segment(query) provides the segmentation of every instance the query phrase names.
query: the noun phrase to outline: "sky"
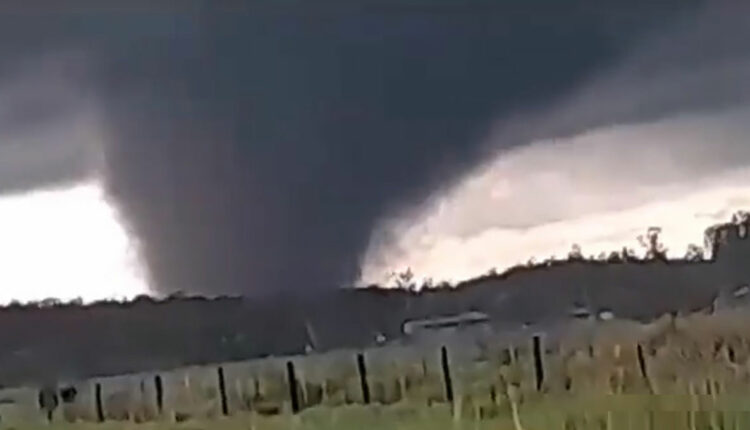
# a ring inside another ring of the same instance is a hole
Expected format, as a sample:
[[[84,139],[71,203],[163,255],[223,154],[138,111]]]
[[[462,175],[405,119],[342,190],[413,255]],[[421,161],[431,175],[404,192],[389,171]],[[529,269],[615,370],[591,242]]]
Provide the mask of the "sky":
[[[639,253],[645,252],[638,240],[651,226],[662,228],[662,239],[671,257],[682,257],[691,243],[703,247],[705,227],[729,221],[733,214],[750,206],[750,162],[748,86],[750,51],[742,42],[748,35],[748,16],[729,3],[707,4],[685,13],[633,44],[625,53],[547,107],[499,118],[485,140],[495,153],[444,190],[434,194],[428,202],[407,209],[382,221],[363,260],[362,283],[392,283],[392,274],[410,269],[418,278],[458,282],[492,270],[499,271],[531,259],[564,258],[575,244],[581,246],[585,255],[594,256],[628,247]],[[507,142],[524,142],[508,149]]]
[[[409,267],[422,277],[458,280],[570,249],[574,242],[593,252],[630,243],[651,224],[662,225],[667,245],[677,255],[711,223],[724,221],[746,204],[750,147],[746,144],[749,86],[747,6],[731,1],[534,1],[365,0],[308,2],[283,0],[254,2],[162,1],[139,3],[73,1],[55,9],[11,1],[0,6],[0,201],[6,239],[0,241],[0,253],[15,270],[0,274],[0,300],[80,296],[87,300],[147,292],[262,295],[282,291],[300,294],[388,280],[388,274]],[[45,253],[29,254],[29,243],[44,247]]]

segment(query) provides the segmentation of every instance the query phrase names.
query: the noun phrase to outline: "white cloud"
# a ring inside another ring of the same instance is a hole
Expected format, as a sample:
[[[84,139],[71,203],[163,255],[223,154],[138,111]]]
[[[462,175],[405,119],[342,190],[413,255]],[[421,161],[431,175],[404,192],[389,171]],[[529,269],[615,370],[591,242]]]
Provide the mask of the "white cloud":
[[[648,124],[603,128],[563,140],[541,141],[506,152],[433,200],[432,204],[416,213],[392,220],[379,232],[393,239],[389,242],[377,237],[364,259],[362,283],[383,282],[389,272],[410,268],[419,276],[456,281],[480,275],[492,268],[503,269],[531,258],[541,259],[555,255],[563,258],[576,242],[589,254],[619,250],[624,246],[639,249],[637,237],[651,226],[663,226],[663,238],[672,256],[682,256],[690,243],[703,245],[703,232],[709,225],[727,221],[734,211],[750,208],[750,145],[745,144],[745,136],[750,136],[750,110],[738,109],[711,116],[683,116]]]
[[[94,181],[65,189],[38,191],[0,198],[0,303],[7,303],[13,300],[26,301],[53,298],[68,300],[81,297],[85,302],[107,298],[125,298],[148,292],[145,275],[138,259],[137,248],[118,221],[117,213],[107,202],[102,188]]]
[[[55,298],[65,300],[80,298],[90,301],[106,298],[124,298],[148,292],[145,273],[134,244],[121,223],[114,207],[108,202],[100,180],[103,169],[103,148],[106,138],[95,99],[85,88],[86,58],[73,52],[62,52],[32,57],[5,68],[0,76],[0,193],[0,246],[0,303]]]

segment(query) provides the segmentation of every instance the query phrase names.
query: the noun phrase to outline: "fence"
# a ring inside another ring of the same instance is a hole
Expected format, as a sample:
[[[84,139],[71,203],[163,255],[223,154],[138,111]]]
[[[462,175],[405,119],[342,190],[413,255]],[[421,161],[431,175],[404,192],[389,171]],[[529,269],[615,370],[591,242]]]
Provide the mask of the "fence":
[[[21,417],[45,421],[50,408],[53,420],[78,421],[130,420],[140,422],[162,419],[181,421],[250,412],[262,415],[297,414],[318,406],[335,407],[350,404],[376,404],[389,405],[405,402],[427,406],[441,404],[450,406],[455,416],[472,415],[480,419],[497,413],[498,409],[549,394],[595,390],[608,393],[663,391],[667,383],[679,383],[679,379],[667,373],[691,366],[685,354],[693,351],[697,366],[714,365],[710,375],[718,381],[725,370],[750,357],[750,343],[742,335],[744,324],[735,324],[731,342],[726,323],[721,335],[677,327],[673,320],[655,323],[640,330],[618,330],[615,323],[583,335],[581,331],[563,341],[540,334],[513,343],[487,342],[468,349],[447,344],[430,346],[390,346],[362,351],[337,351],[321,354],[189,367],[167,372],[137,374],[95,379],[58,387],[55,394],[61,399],[54,408],[31,404],[33,389],[20,390],[12,397],[28,409]],[[704,347],[696,349],[700,342],[707,342]]]

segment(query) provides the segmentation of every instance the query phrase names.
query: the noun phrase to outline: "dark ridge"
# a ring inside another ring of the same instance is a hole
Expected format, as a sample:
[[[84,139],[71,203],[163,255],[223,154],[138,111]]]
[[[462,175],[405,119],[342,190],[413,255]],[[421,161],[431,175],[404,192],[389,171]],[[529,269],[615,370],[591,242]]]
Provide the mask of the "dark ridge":
[[[173,368],[189,364],[212,363],[274,355],[300,354],[314,350],[370,347],[400,337],[404,320],[471,311],[487,313],[496,324],[519,325],[568,318],[571,308],[582,305],[594,310],[607,309],[619,317],[646,320],[671,312],[687,312],[707,307],[720,291],[744,285],[750,280],[750,240],[746,240],[750,218],[742,214],[731,222],[712,227],[705,233],[712,252],[707,260],[695,254],[677,260],[666,260],[656,234],[646,257],[639,259],[626,250],[596,261],[573,253],[566,259],[518,266],[499,274],[488,274],[452,287],[420,290],[371,288],[321,291],[316,295],[280,295],[264,297],[205,297],[177,294],[161,299],[142,296],[128,302],[60,303],[52,300],[26,305],[15,304],[0,309],[0,384],[5,386]]]

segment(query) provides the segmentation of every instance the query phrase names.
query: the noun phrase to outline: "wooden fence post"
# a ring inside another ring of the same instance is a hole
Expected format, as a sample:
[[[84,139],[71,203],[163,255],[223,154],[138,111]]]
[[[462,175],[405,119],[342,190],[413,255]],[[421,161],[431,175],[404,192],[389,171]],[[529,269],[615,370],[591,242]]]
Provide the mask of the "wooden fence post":
[[[104,413],[104,409],[102,399],[102,388],[100,383],[96,383],[95,388],[95,403],[97,418],[99,422],[104,422],[105,418]]]
[[[163,383],[161,376],[157,374],[154,378],[154,382],[156,399],[156,403],[159,414],[163,414],[164,401],[163,403],[164,398]]]
[[[357,364],[360,381],[362,396],[364,404],[368,405],[371,401],[369,385],[367,377],[367,372],[364,354],[359,352],[357,355]]]
[[[639,342],[637,345],[637,358],[640,372],[643,379],[650,393],[653,394],[654,392],[648,373],[648,371],[644,353],[642,345]]]
[[[446,401],[453,405],[454,397],[453,386],[448,356],[448,352],[446,346],[442,346],[441,351],[441,365],[443,374],[445,394]]]
[[[299,402],[297,382],[294,365],[292,361],[288,361],[286,364],[287,369],[287,373],[289,388],[291,402],[292,412],[296,415],[300,410],[300,406]]]
[[[542,347],[542,340],[540,335],[533,335],[533,346],[534,366],[535,372],[536,390],[541,391],[543,385],[545,377],[544,366],[542,355],[543,354]]]
[[[220,397],[222,415],[226,416],[230,415],[229,414],[228,403],[227,399],[225,378],[224,373],[223,367],[219,366],[217,370],[218,381]]]

